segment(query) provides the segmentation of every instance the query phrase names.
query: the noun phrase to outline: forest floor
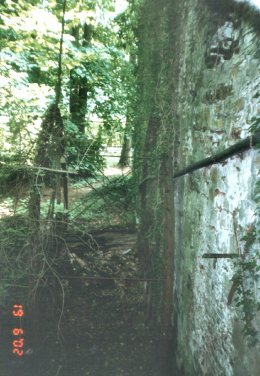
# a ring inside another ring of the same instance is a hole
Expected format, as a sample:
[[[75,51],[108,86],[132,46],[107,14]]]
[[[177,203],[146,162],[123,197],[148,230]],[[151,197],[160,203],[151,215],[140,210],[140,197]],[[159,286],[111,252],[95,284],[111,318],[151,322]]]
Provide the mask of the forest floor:
[[[159,337],[155,327],[151,326],[147,321],[145,309],[145,282],[140,275],[138,259],[135,251],[136,231],[130,227],[126,228],[114,227],[93,233],[98,248],[81,250],[83,245],[75,235],[67,238],[67,245],[73,255],[73,269],[62,277],[66,284],[65,303],[63,309],[60,329],[57,334],[57,314],[55,324],[43,318],[47,316],[43,307],[42,312],[42,321],[39,325],[40,336],[37,346],[32,349],[33,353],[28,353],[21,362],[12,361],[8,367],[8,371],[0,374],[4,376],[16,376],[19,369],[19,376],[161,376],[158,351],[159,345]]]
[[[99,247],[99,251],[91,253],[92,259],[81,254],[81,260],[89,263],[84,268],[83,263],[77,278],[69,280],[69,298],[65,308],[65,312],[61,332],[64,339],[63,348],[59,361],[52,359],[53,365],[52,371],[47,375],[52,375],[60,368],[60,376],[70,375],[99,376],[159,376],[158,363],[158,337],[155,329],[146,322],[145,305],[145,283],[140,276],[138,259],[134,249],[136,234],[132,228],[115,228],[110,228],[93,235]],[[79,252],[74,248],[74,254],[79,254]]]
[[[96,246],[95,248],[83,246],[87,239],[81,239],[74,234],[67,237],[67,245],[72,262],[72,269],[69,264],[60,265],[60,275],[65,286],[65,297],[59,332],[57,322],[60,317],[61,304],[56,307],[52,323],[48,316],[48,312],[51,308],[44,298],[41,310],[41,319],[38,325],[39,332],[37,344],[31,348],[29,342],[25,348],[27,354],[21,359],[17,360],[7,357],[9,363],[3,362],[4,368],[0,368],[1,376],[35,376],[161,376],[158,350],[159,346],[159,336],[155,327],[148,323],[145,310],[145,289],[146,283],[140,274],[138,258],[135,250],[136,232],[133,227],[115,227],[104,229],[93,234]]]
[[[62,241],[50,252],[58,252],[61,257],[56,268],[59,277],[53,274],[48,279],[48,284],[53,276],[55,281],[45,288],[42,301],[39,300],[40,317],[37,325],[38,337],[32,346],[28,338],[23,359],[14,359],[8,352],[7,346],[2,346],[0,370],[0,376],[76,376],[161,376],[160,363],[158,330],[148,322],[145,302],[147,298],[146,282],[141,274],[138,256],[136,252],[136,228],[128,218],[133,218],[133,213],[128,213],[131,206],[125,197],[120,198],[117,194],[125,195],[121,179],[113,181],[114,176],[122,176],[122,170],[110,166],[103,174],[112,182],[112,195],[102,188],[100,182],[95,182],[93,189],[88,186],[70,187],[71,202],[75,207],[80,206],[84,213],[74,218],[74,227],[62,232]],[[3,332],[3,340],[10,345],[7,334]],[[81,230],[92,226],[91,232]],[[28,316],[26,326],[31,327]],[[31,333],[28,337],[35,337],[37,333]],[[91,214],[91,209],[100,213]],[[124,170],[123,174],[128,174],[130,170]],[[101,194],[93,192],[100,189]],[[119,193],[114,193],[119,186]],[[126,211],[120,215],[120,210]]]

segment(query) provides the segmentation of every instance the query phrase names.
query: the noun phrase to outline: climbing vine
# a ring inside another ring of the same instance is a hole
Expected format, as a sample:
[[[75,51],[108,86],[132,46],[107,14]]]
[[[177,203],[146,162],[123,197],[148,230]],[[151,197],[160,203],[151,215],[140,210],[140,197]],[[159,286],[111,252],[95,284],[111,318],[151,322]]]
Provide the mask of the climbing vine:
[[[244,243],[243,253],[235,262],[235,272],[232,278],[233,283],[236,293],[234,300],[235,307],[239,309],[239,314],[243,321],[243,335],[247,338],[249,346],[255,346],[259,341],[257,337],[258,335],[258,331],[254,322],[258,311],[260,311],[260,302],[258,290],[259,290],[260,264],[260,256],[258,252],[254,250],[254,246],[257,236],[256,227],[252,226],[247,232],[247,234],[241,239]]]
[[[241,255],[235,262],[235,272],[232,278],[233,283],[236,293],[234,300],[235,305],[240,312],[240,316],[243,321],[243,334],[248,340],[248,344],[253,347],[259,343],[259,339],[258,336],[259,332],[256,327],[255,320],[257,315],[260,310],[260,283],[260,254],[257,245],[259,245],[260,237],[259,219],[260,209],[260,179],[258,179],[255,187],[254,198],[256,205],[256,211],[255,215],[256,219],[256,224],[248,228],[245,234],[241,239],[244,245]],[[260,122],[260,117],[255,117],[251,119],[251,125],[250,129],[253,134],[259,130]],[[232,288],[229,297],[232,295]]]

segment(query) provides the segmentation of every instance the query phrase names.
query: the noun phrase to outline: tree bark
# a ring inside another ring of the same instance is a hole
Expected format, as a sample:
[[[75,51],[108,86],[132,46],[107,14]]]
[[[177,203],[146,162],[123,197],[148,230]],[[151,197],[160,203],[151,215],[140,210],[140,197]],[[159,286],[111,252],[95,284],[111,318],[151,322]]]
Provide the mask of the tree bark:
[[[88,94],[87,79],[80,77],[77,73],[77,67],[70,72],[70,109],[71,119],[73,123],[77,125],[80,132],[84,135],[85,129],[85,118],[87,111],[87,102]]]
[[[120,159],[118,165],[118,166],[122,168],[130,165],[130,155],[131,143],[130,136],[126,131],[126,129],[125,128],[124,139],[123,137],[123,142]]]
[[[86,69],[86,65],[82,62],[81,66],[76,67],[70,71],[70,109],[71,119],[74,124],[78,126],[79,131],[83,134],[85,133],[85,118],[87,111],[88,87],[88,82],[86,76],[83,74],[79,74],[77,70],[82,70]],[[85,23],[83,27],[83,37],[81,39],[80,33],[82,26],[79,24],[72,29],[72,34],[75,38],[75,44],[78,48],[82,45],[83,46],[88,46],[90,42],[92,35],[92,30],[90,26]]]

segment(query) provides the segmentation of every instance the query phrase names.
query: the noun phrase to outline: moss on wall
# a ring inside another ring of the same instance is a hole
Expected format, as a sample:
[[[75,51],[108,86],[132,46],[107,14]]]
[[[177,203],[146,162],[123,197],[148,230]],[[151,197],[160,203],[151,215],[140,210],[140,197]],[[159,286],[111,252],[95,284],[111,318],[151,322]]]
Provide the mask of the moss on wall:
[[[237,375],[256,375],[256,366],[249,360],[253,355],[242,335],[238,336],[234,321],[238,314],[236,307],[226,304],[235,267],[229,259],[207,260],[202,258],[203,253],[238,253],[238,241],[256,220],[253,193],[257,177],[257,151],[252,151],[234,157],[223,164],[201,170],[191,175],[173,181],[172,174],[191,163],[211,155],[248,135],[251,119],[257,115],[259,100],[257,93],[260,80],[259,71],[259,48],[258,31],[252,27],[255,14],[250,8],[251,16],[240,11],[247,7],[234,5],[230,0],[227,6],[214,7],[215,2],[192,0],[180,1],[167,0],[161,1],[145,0],[140,13],[139,42],[139,107],[137,111],[135,131],[135,175],[140,191],[139,214],[140,218],[139,239],[139,250],[143,264],[144,272],[155,278],[163,278],[164,282],[148,287],[149,318],[160,324],[163,334],[166,328],[173,333],[168,335],[168,357],[175,358],[174,367],[178,367],[182,375]],[[168,368],[165,372],[169,376],[172,371]],[[243,253],[243,242],[239,247]],[[173,294],[170,296],[169,282]]]

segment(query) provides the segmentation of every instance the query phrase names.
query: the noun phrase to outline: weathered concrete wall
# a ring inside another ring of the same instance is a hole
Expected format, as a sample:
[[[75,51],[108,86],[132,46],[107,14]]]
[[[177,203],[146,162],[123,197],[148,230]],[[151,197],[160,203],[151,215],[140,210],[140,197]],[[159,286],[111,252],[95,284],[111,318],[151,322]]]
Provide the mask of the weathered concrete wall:
[[[154,99],[155,112],[160,119],[156,132],[148,125],[149,111],[143,118],[146,139],[150,136],[153,142],[140,141],[139,148],[143,148],[143,157],[150,160],[143,163],[141,182],[148,178],[142,185],[141,222],[149,212],[149,224],[143,227],[141,237],[150,243],[147,257],[163,254],[165,232],[159,231],[165,218],[161,212],[165,204],[163,195],[157,193],[163,189],[161,175],[162,160],[166,154],[171,158],[175,172],[189,164],[213,154],[249,135],[249,129],[253,116],[259,116],[260,54],[258,32],[250,25],[250,18],[246,20],[231,7],[219,10],[207,1],[188,0],[176,2],[163,2],[162,10],[156,14],[160,27],[156,40],[164,39],[168,54],[161,45],[156,56],[161,58],[160,67],[157,72]],[[260,166],[260,157],[255,149],[229,159],[226,163],[206,168],[175,180],[174,187],[174,213],[175,219],[173,256],[172,261],[174,297],[172,311],[173,331],[177,337],[176,342],[177,365],[182,375],[191,376],[205,375],[210,376],[255,376],[259,374],[260,365],[259,348],[249,349],[241,331],[242,321],[236,321],[239,312],[232,302],[228,305],[228,298],[232,284],[231,279],[234,273],[234,261],[229,259],[214,260],[202,258],[203,253],[231,253],[244,252],[244,244],[241,240],[256,224],[254,191]],[[252,257],[258,249],[256,243],[249,252]],[[143,53],[141,62],[145,67],[146,61]],[[150,233],[148,237],[144,236],[145,231]],[[158,235],[152,237],[152,230]]]

